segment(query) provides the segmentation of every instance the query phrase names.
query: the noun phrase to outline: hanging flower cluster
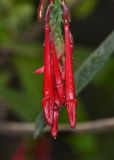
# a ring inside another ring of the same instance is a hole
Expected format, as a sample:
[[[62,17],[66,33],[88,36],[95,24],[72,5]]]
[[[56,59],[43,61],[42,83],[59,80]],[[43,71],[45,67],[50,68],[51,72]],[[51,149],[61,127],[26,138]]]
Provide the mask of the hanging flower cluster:
[[[75,127],[76,119],[76,110],[77,102],[75,92],[74,78],[73,74],[72,65],[72,59],[73,45],[74,47],[72,35],[70,31],[70,26],[69,24],[70,20],[69,11],[65,1],[63,0],[58,2],[60,6],[62,11],[62,15],[63,31],[64,35],[62,43],[58,47],[57,39],[55,35],[56,33],[54,29],[56,27],[55,25],[51,26],[51,20],[52,16],[53,8],[55,4],[54,0],[49,0],[49,5],[46,11],[45,19],[44,38],[44,44],[43,48],[44,52],[44,66],[35,71],[36,74],[39,74],[44,73],[43,94],[42,104],[43,112],[45,120],[50,127],[51,125],[51,135],[55,138],[56,138],[58,130],[58,124],[59,112],[62,107],[65,106],[67,110],[70,127],[73,128]],[[43,13],[45,4],[46,4],[46,0],[40,0],[40,3],[38,9],[38,20],[42,20]]]

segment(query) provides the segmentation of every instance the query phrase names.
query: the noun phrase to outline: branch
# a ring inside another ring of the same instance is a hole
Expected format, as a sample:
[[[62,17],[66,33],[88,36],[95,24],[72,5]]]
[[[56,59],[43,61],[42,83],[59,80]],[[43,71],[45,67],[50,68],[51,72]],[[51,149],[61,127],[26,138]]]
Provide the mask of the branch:
[[[98,133],[96,134],[101,133],[99,134],[106,132],[104,133],[109,132],[110,132],[114,131],[114,119],[112,116],[112,118],[97,120],[89,122],[79,123],[77,124],[76,128],[72,130],[73,129],[69,128],[68,124],[63,124],[59,126],[59,130],[62,132],[66,133],[68,132],[73,134],[77,134],[92,133]],[[34,124],[32,123],[23,123],[11,122],[9,123],[5,122],[0,124],[0,135],[11,136],[28,136],[33,135],[34,129]],[[45,132],[49,132],[50,129],[47,126],[44,130]]]

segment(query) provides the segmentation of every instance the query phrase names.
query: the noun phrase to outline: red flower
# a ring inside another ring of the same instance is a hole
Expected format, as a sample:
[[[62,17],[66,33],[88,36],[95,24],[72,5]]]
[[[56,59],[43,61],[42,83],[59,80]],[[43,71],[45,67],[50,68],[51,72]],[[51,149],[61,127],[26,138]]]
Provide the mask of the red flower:
[[[72,65],[72,61],[73,43],[73,39],[71,34],[70,29],[69,23],[70,19],[68,7],[67,7],[65,2],[64,1],[60,2],[63,9],[63,16],[64,32],[65,56],[65,63],[61,63],[62,58],[63,54],[57,57],[57,50],[55,46],[56,45],[54,41],[54,34],[53,30],[50,26],[50,18],[51,20],[50,14],[52,10],[51,9],[52,5],[54,2],[53,0],[49,0],[50,5],[49,6],[46,12],[45,20],[46,26],[45,24],[44,37],[45,37],[44,44],[44,66],[34,72],[37,74],[44,73],[43,95],[42,104],[43,111],[45,120],[46,120],[47,124],[51,125],[51,135],[55,138],[56,138],[58,130],[58,126],[59,112],[62,106],[65,105],[68,113],[69,122],[71,127],[74,128],[76,123],[76,110],[77,102],[75,92],[74,78],[73,74]],[[42,7],[40,6],[44,5],[40,1],[40,5],[39,18],[40,16],[40,12],[42,12]]]
[[[57,91],[61,104],[64,104],[65,100],[64,87],[62,80],[61,73],[60,72],[59,63],[57,58],[56,51],[55,47],[54,42],[51,42],[51,53],[53,65],[53,70],[55,79],[55,83]]]
[[[71,41],[70,36],[69,26],[68,24],[64,24],[65,40],[65,54],[66,52],[65,60],[65,79],[66,95],[66,105],[69,119],[70,125],[73,129],[75,126],[76,120],[75,116],[76,118],[76,105],[75,92],[74,80],[72,66],[72,55],[73,45]]]
[[[43,92],[43,96],[42,105],[44,113],[44,116],[48,124],[51,125],[53,122],[53,108],[54,104],[53,91],[53,82],[52,71],[51,60],[50,45],[50,28],[48,24],[46,24],[45,27],[45,34],[44,49],[44,67],[45,65],[44,70],[44,79]]]

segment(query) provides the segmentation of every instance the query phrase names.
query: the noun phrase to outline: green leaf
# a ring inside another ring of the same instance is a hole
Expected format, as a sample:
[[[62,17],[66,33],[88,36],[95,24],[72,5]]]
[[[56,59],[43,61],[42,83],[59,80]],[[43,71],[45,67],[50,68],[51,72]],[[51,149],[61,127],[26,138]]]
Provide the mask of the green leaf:
[[[40,135],[42,132],[42,127],[43,129],[46,125],[45,121],[44,120],[44,119],[41,118],[43,117],[43,113],[41,112],[38,116],[36,120],[36,124],[35,128],[40,128],[38,129],[34,132],[34,139],[36,139],[38,135]],[[40,120],[42,119],[42,121]],[[40,123],[39,124],[39,122],[40,122]]]
[[[96,74],[107,61],[112,54],[114,50],[114,30],[106,39],[89,57],[81,66],[75,73],[74,75],[75,79],[75,83],[77,88],[77,95],[90,83]],[[35,137],[36,137],[42,132],[46,125],[47,124],[42,124],[42,129],[40,124],[43,122],[43,117],[42,115],[38,122],[36,122],[37,124],[36,123],[35,133]]]
[[[77,94],[79,94],[83,89],[84,88],[90,83],[96,74],[102,67],[107,61],[112,54],[114,50],[114,30],[107,38],[89,57],[74,74],[76,87],[77,89]]]

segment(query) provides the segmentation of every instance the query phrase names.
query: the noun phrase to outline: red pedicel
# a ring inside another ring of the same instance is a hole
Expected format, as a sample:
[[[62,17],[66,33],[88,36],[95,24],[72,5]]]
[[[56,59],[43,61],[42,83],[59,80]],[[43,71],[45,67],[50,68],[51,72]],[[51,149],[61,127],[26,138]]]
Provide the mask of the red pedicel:
[[[46,24],[45,27],[45,40],[44,44],[45,42],[44,49],[44,67],[45,65],[44,70],[44,77],[43,92],[43,96],[42,105],[44,113],[45,118],[48,124],[51,125],[53,121],[53,107],[54,103],[53,94],[53,85],[52,70],[51,62],[50,47],[50,28],[48,24]]]
[[[71,128],[74,128],[75,127],[76,119],[76,108],[77,102],[75,98],[75,91],[74,80],[72,66],[72,56],[73,44],[70,42],[72,42],[70,36],[69,24],[64,24],[65,40],[65,49],[66,53],[65,66],[65,77],[66,93],[66,104],[69,120]]]
[[[61,103],[63,104],[65,101],[64,86],[63,86],[61,74],[58,61],[57,57],[56,52],[55,46],[53,42],[51,42],[51,53],[53,65],[54,74],[56,87],[59,98]]]
[[[37,11],[37,17],[40,22],[42,21],[43,17],[43,15],[46,3],[46,0],[40,0],[40,1]]]
[[[48,24],[49,24],[50,17],[51,5],[49,5],[46,11],[45,19],[45,23]]]
[[[64,0],[62,2],[60,1],[63,8],[63,18],[64,24],[70,22],[71,20],[71,18],[69,10]]]

